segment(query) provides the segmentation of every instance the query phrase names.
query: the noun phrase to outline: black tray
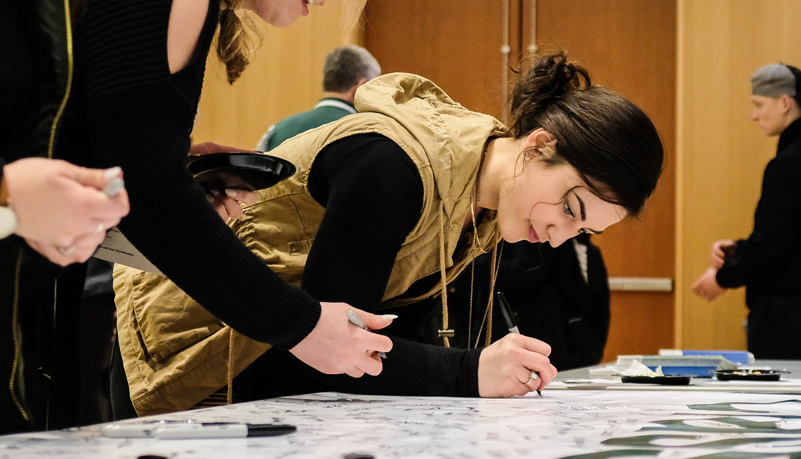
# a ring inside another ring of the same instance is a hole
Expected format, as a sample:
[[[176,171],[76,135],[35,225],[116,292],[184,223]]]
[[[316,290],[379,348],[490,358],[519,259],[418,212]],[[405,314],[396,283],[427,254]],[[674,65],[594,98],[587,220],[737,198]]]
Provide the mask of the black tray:
[[[780,381],[782,373],[787,373],[787,371],[781,370],[757,369],[731,369],[729,370],[719,370],[714,372],[718,380],[722,381],[739,380],[768,381]]]
[[[621,376],[621,382],[626,383],[652,384],[667,385],[689,385],[692,380],[692,375],[674,375],[652,376],[644,375],[642,376]]]
[[[208,190],[212,189],[223,190],[227,188],[241,189],[251,191],[270,187],[294,174],[296,169],[294,165],[284,159],[269,155],[258,153],[238,152],[230,153],[215,153],[188,157],[187,168],[193,175],[196,182]]]

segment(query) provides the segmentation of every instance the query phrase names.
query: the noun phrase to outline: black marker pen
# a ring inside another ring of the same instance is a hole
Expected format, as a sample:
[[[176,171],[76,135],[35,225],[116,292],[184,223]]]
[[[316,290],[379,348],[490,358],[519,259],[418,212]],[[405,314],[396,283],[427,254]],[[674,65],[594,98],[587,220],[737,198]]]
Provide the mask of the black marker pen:
[[[153,437],[161,439],[218,438],[239,438],[273,436],[291,433],[296,431],[296,427],[291,425],[275,424],[255,424],[222,422],[217,423],[200,423],[170,424],[158,427],[153,432]]]
[[[510,333],[521,334],[515,320],[510,306],[503,292],[499,291],[496,294],[501,311],[508,329]],[[540,377],[536,371],[532,371],[530,377],[532,380],[536,380]],[[536,391],[539,396],[541,396],[541,392],[538,388]]]

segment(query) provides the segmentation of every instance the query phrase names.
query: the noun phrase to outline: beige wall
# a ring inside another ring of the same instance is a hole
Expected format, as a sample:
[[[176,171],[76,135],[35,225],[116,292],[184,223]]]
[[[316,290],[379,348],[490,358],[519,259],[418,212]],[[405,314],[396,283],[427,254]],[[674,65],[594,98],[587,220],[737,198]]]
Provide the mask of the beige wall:
[[[322,67],[326,55],[336,47],[356,42],[355,33],[346,33],[341,27],[344,1],[333,1],[323,7],[312,7],[310,15],[300,19],[290,27],[284,28],[273,27],[254,17],[254,21],[263,35],[263,42],[242,77],[231,86],[227,83],[223,69],[213,52],[208,61],[203,93],[201,99],[193,137],[194,142],[214,141],[221,144],[245,148],[255,148],[259,139],[270,125],[287,116],[310,109],[322,95]]]
[[[677,0],[676,37],[676,120],[675,142],[676,149],[675,176],[675,346],[690,348],[745,348],[743,289],[727,293],[711,304],[697,298],[689,288],[707,266],[709,247],[715,239],[746,237],[750,230],[764,166],[774,153],[776,140],[765,138],[749,118],[749,75],[758,67],[778,60],[801,66],[801,35],[801,0]],[[311,15],[285,30],[263,25],[264,43],[244,76],[232,87],[226,83],[213,56],[210,61],[193,140],[210,141],[252,149],[267,127],[281,118],[310,108],[321,95],[321,68],[325,54],[343,44],[362,41],[353,36],[344,36],[339,27],[343,1],[329,1],[323,8],[313,8]],[[586,26],[571,18],[582,17],[593,8],[592,2],[565,2],[583,11],[580,16],[556,15],[549,19],[566,17],[555,30],[559,35],[587,33]],[[636,7],[636,0],[614,4],[619,14],[632,14],[620,5]],[[650,75],[648,80],[671,84],[673,77]],[[670,231],[648,232],[657,241]],[[650,27],[646,33],[666,33]],[[647,7],[654,0],[641,0]],[[541,7],[548,9],[549,2],[543,1]],[[442,59],[448,59],[449,53],[441,53]],[[547,35],[545,24],[540,32]],[[656,47],[652,52],[665,52]]]
[[[747,237],[753,224],[753,211],[759,195],[762,173],[767,162],[775,154],[776,138],[765,138],[750,118],[750,75],[757,67],[779,61],[801,66],[801,2],[794,0],[678,0],[677,132],[676,263],[677,283],[675,332],[677,345],[686,348],[745,349],[744,321],[746,316],[743,289],[731,290],[710,304],[695,296],[691,290],[692,284],[707,267],[711,243],[717,239]]]

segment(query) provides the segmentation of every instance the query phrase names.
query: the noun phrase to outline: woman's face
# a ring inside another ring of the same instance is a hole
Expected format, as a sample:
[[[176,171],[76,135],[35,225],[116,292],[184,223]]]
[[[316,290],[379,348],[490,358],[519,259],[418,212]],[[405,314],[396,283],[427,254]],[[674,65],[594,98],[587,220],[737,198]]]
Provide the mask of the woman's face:
[[[251,10],[267,23],[277,27],[286,27],[294,23],[298,18],[309,14],[309,0],[245,0],[242,6],[247,9]],[[322,6],[326,0],[314,0],[312,3],[317,6]]]
[[[505,188],[509,192],[502,192],[498,204],[498,226],[501,236],[508,242],[516,242],[526,240],[533,243],[540,242],[549,242],[552,247],[557,247],[567,240],[581,233],[598,234],[611,225],[620,221],[628,214],[622,206],[605,202],[590,192],[573,167],[567,164],[550,166],[546,166],[537,159],[526,159],[526,164],[522,171],[510,180]]]

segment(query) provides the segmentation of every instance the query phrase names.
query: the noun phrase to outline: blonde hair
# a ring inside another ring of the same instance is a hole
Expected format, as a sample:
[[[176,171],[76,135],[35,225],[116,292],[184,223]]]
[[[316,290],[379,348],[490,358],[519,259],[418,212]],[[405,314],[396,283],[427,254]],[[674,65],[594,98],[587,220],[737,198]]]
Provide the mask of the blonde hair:
[[[241,75],[250,62],[250,56],[261,43],[262,37],[254,23],[248,16],[240,17],[236,12],[244,0],[221,0],[221,4],[225,7],[220,11],[219,22],[220,26],[216,49],[217,56],[226,69],[226,76],[229,84],[233,84]],[[346,0],[342,25],[344,34],[359,25],[362,11],[367,0]],[[254,36],[259,43],[254,45]]]

